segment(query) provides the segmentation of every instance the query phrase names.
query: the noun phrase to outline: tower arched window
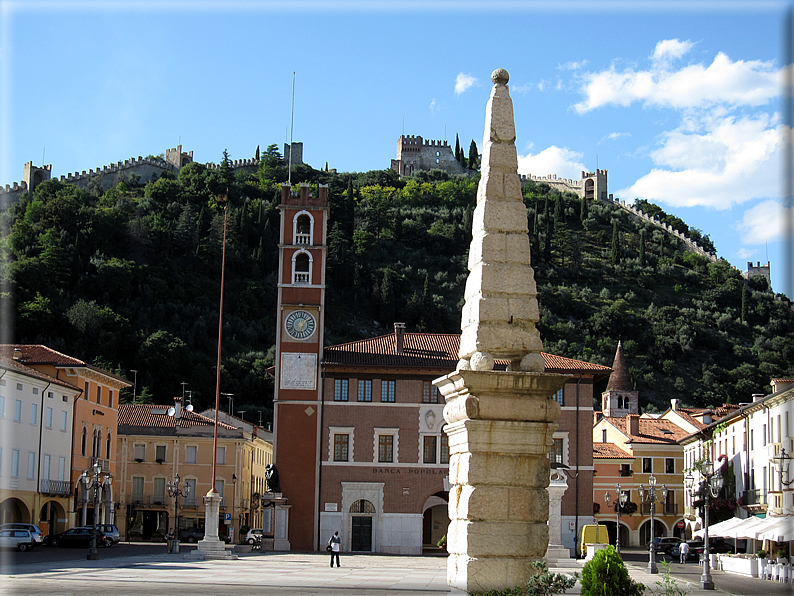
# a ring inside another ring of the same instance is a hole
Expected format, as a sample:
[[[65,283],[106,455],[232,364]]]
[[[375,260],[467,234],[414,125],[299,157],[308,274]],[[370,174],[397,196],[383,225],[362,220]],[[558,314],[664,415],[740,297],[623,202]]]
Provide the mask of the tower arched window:
[[[303,245],[310,245],[312,244],[314,220],[311,214],[307,211],[301,211],[294,216],[293,223],[293,232],[294,244]]]
[[[84,426],[82,430],[81,441],[81,455],[84,456],[86,455],[87,441],[87,430],[85,426]]]
[[[305,251],[298,251],[293,255],[292,262],[293,273],[292,278],[294,284],[308,284],[312,283],[311,275],[312,263],[312,259],[311,254]]]
[[[112,432],[108,431],[106,439],[106,459],[110,460],[111,458],[111,433]]]

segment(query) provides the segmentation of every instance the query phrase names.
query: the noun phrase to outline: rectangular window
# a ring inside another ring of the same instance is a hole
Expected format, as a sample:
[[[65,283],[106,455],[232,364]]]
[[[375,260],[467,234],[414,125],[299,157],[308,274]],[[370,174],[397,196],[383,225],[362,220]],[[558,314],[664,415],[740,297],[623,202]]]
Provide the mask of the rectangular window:
[[[32,404],[31,405],[31,411],[30,424],[33,425],[37,425],[38,421],[38,404],[34,403]]]
[[[216,460],[217,465],[225,465],[225,451],[226,451],[225,447],[218,447],[216,451]]]
[[[381,385],[381,402],[395,402],[395,389],[396,381],[392,380],[382,380]]]
[[[112,409],[113,405],[113,400],[114,398],[112,389],[111,391],[110,389],[108,393],[109,395],[109,402],[108,404]]]
[[[763,426],[763,441],[762,446],[766,446],[767,444],[767,426],[765,423]]]
[[[334,434],[334,461],[341,462],[347,462],[349,457],[349,434]]]
[[[100,405],[101,405],[102,393],[102,386],[97,385],[96,398],[96,403]]]
[[[630,464],[621,464],[620,472],[620,476],[623,477],[628,477],[632,475],[632,472]]]
[[[608,433],[607,429],[602,429],[602,435],[601,442],[603,443],[607,443],[608,441]]]
[[[556,392],[554,396],[554,400],[560,405],[564,405],[564,389],[562,388]]]
[[[65,480],[66,466],[66,462],[65,457],[59,457],[59,462],[58,479],[59,481],[63,481]]]
[[[47,407],[45,413],[45,427],[49,429],[50,428],[52,428],[53,409],[51,407]]]
[[[446,433],[442,432],[440,439],[441,446],[440,457],[440,463],[445,464],[449,463],[449,439]]]
[[[423,381],[423,403],[440,403],[440,394],[437,388],[433,387],[431,382],[427,381]]]
[[[50,480],[50,466],[51,456],[45,453],[43,463],[42,479],[46,480]]]
[[[22,402],[21,400],[15,400],[14,421],[17,422],[21,422]]]
[[[185,480],[184,485],[185,483],[185,491],[188,499],[192,499],[194,503],[197,497],[196,492],[196,479],[191,478]]]
[[[132,499],[138,501],[142,500],[144,492],[144,477],[132,477]]]
[[[27,479],[34,479],[35,469],[35,452],[29,452],[28,458],[28,462]]]
[[[23,384],[21,383],[17,383],[16,386],[17,391],[22,391],[23,389]]]
[[[378,461],[381,463],[393,463],[394,461],[393,453],[394,443],[394,439],[393,435],[379,435],[378,440]]]
[[[334,379],[334,401],[348,401],[348,393],[349,383],[348,379]]]
[[[165,503],[165,478],[153,478],[153,496],[155,502]]]
[[[750,432],[750,450],[753,450],[754,448],[754,429],[751,429]]]
[[[670,474],[674,474],[675,472],[675,459],[673,458],[665,458],[665,473]]]
[[[651,474],[653,473],[652,464],[652,458],[643,458],[642,461],[643,469],[643,473]]]
[[[0,418],[4,418],[5,416],[5,396],[0,396]]]
[[[159,463],[166,462],[166,446],[162,445],[156,446],[156,451],[155,460]]]
[[[224,480],[218,479],[216,479],[215,489],[221,498],[222,497],[224,496]]]
[[[145,452],[146,444],[135,444],[134,447],[134,459],[137,461],[145,461]]]
[[[197,446],[187,446],[186,448],[185,463],[195,464],[197,461]]]
[[[437,463],[437,436],[423,436],[423,463],[429,464],[433,464]]]
[[[90,400],[90,383],[91,382],[87,381],[85,383],[84,396],[86,400]]]
[[[15,478],[18,477],[19,463],[19,450],[15,448],[12,452],[11,476]]]
[[[364,380],[358,379],[358,402],[372,402],[372,380]]]
[[[67,411],[61,411],[61,417],[60,430],[63,432],[67,432],[67,429],[68,415]]]
[[[562,438],[554,438],[549,454],[549,458],[550,462],[563,463],[563,454],[564,442]]]

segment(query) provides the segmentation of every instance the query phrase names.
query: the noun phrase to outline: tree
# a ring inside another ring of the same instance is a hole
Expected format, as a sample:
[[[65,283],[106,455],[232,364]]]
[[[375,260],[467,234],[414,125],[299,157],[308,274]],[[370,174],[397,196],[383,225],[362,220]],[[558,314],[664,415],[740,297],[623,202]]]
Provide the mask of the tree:
[[[257,145],[255,155],[255,159],[258,163],[260,159],[260,147],[261,146]]]
[[[646,263],[646,234],[644,228],[640,233],[639,256],[640,265],[644,267]]]
[[[620,252],[619,235],[619,231],[617,221],[613,222],[612,241],[612,246],[610,254],[610,262],[612,265],[616,265],[620,263],[621,257]]]
[[[476,170],[479,168],[479,156],[477,146],[474,140],[472,140],[470,145],[469,152],[468,165],[469,169]]]
[[[459,163],[461,160],[461,149],[459,140],[459,136],[460,135],[456,134],[455,151],[454,156],[455,154],[455,158]]]
[[[588,202],[585,196],[582,196],[580,206],[580,221],[585,221],[588,216]]]

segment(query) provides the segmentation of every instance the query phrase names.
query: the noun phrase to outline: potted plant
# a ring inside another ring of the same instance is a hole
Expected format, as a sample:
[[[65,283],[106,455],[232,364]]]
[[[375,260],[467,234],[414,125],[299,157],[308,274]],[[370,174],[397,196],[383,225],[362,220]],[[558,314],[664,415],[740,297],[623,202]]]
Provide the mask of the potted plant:
[[[765,570],[768,563],[766,558],[768,553],[762,549],[757,550],[758,566],[758,578],[764,578]]]

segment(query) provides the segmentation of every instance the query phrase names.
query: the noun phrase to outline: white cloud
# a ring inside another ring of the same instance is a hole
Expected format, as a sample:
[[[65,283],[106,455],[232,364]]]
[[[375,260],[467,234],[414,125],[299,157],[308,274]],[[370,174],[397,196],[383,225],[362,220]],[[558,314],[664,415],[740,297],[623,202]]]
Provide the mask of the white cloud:
[[[737,250],[735,254],[738,258],[744,260],[749,258],[753,256],[756,251],[750,249],[742,248]]]
[[[583,157],[582,153],[555,146],[551,146],[536,154],[518,155],[518,174],[544,176],[556,174],[559,178],[572,178],[580,181],[582,171],[587,169],[581,162]]]
[[[616,140],[620,138],[627,137],[631,137],[631,134],[627,132],[613,132],[607,135],[606,135],[599,140],[597,144],[600,144],[605,141],[610,140]]]
[[[662,67],[667,66],[672,60],[680,58],[690,50],[695,44],[689,41],[682,42],[677,39],[671,39],[658,42],[651,57],[652,62]]]
[[[455,89],[455,94],[459,95],[465,92],[477,82],[476,78],[470,75],[462,73],[459,73],[456,78]]]
[[[784,235],[785,209],[781,203],[775,200],[766,200],[746,211],[741,222],[737,227],[740,233],[742,244],[762,244],[778,240],[782,240]],[[789,212],[788,217],[794,215]]]
[[[643,102],[645,106],[680,108],[702,108],[717,105],[742,106],[757,106],[766,104],[779,94],[782,69],[778,69],[769,61],[733,61],[722,52],[718,53],[711,65],[691,64],[673,72],[667,68],[667,61],[685,51],[685,45],[675,39],[658,43],[652,57],[659,57],[648,70],[628,69],[618,72],[613,65],[607,70],[581,75],[583,101],[574,105],[576,112],[583,113],[608,105],[628,106],[635,102]]]
[[[438,107],[437,100],[434,98],[431,102],[429,106],[431,113],[435,115],[438,111]]]
[[[582,68],[587,65],[588,61],[587,59],[580,61],[572,61],[559,65],[557,69],[564,70],[577,70]]]
[[[637,197],[674,206],[703,206],[723,209],[755,199],[777,196],[779,189],[778,169],[781,157],[783,127],[778,124],[777,119],[766,114],[738,118],[727,116],[717,118],[705,117],[699,120],[693,116],[686,120],[679,129],[663,134],[661,146],[650,154],[657,167],[627,188],[614,193],[627,201]]]

